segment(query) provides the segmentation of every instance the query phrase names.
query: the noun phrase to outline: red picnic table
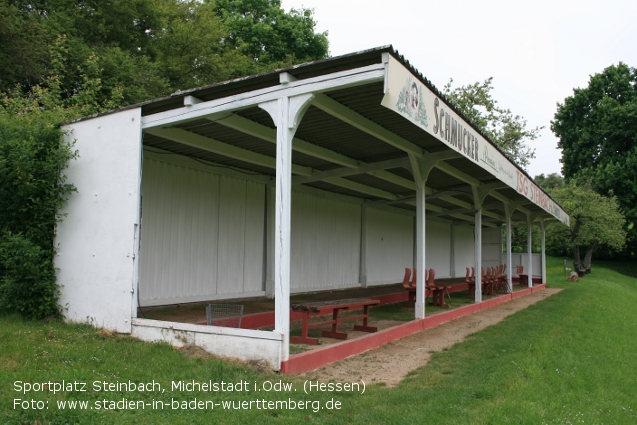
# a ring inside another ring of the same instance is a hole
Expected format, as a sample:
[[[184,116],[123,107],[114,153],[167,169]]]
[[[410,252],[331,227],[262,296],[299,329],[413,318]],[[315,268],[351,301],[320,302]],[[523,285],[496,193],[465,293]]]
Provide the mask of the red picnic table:
[[[291,336],[289,340],[293,343],[310,344],[314,345],[318,344],[318,338],[312,338],[308,336],[309,329],[328,325],[332,325],[331,331],[322,331],[322,336],[339,339],[347,339],[347,333],[338,330],[339,323],[362,319],[364,324],[354,326],[354,330],[369,332],[377,332],[377,327],[368,326],[369,314],[369,307],[380,303],[380,300],[374,299],[357,298],[353,299],[345,299],[292,305],[292,310],[299,311],[302,313],[302,334],[300,337],[296,336]],[[325,315],[332,312],[332,320],[325,321],[318,323],[309,323],[311,316]],[[363,314],[354,316],[343,317],[339,317],[339,313],[346,310],[355,310],[363,308]]]

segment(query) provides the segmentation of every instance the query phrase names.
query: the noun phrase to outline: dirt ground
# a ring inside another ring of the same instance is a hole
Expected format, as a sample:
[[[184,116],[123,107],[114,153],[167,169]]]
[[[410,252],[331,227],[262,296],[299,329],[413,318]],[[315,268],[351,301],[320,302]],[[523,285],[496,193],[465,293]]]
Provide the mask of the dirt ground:
[[[467,336],[499,322],[508,316],[557,293],[561,289],[547,288],[522,297],[517,298],[486,310],[448,322],[434,328],[414,334],[389,344],[303,374],[305,376],[325,382],[332,380],[336,382],[350,382],[362,380],[366,383],[384,383],[389,387],[395,386],[406,377],[409,372],[426,364],[433,352],[441,351],[463,341]]]
[[[441,351],[463,341],[467,336],[499,322],[514,313],[559,292],[559,289],[548,288],[512,300],[486,310],[445,323],[432,329],[420,332],[386,345],[301,375],[324,382],[332,380],[336,382],[349,382],[362,380],[367,383],[383,383],[390,387],[395,386],[406,377],[409,372],[425,365],[433,352]],[[155,319],[191,323],[205,321],[205,303],[194,303],[144,309],[139,316]],[[313,294],[300,294],[292,297],[291,302],[319,301],[338,298],[352,298],[393,293],[401,287],[398,284],[368,288],[363,291],[359,288],[340,291],[330,291]],[[242,303],[245,307],[244,313],[248,314],[274,310],[274,301],[262,298],[250,300],[230,301],[228,303]],[[364,336],[368,333],[353,331],[353,323],[343,323],[342,330],[347,332],[350,340]],[[404,323],[396,320],[375,320],[373,324],[381,330]],[[342,341],[321,337],[319,347],[341,342]],[[299,352],[318,347],[292,344],[291,349]],[[514,290],[526,289],[514,284]],[[292,328],[299,327],[301,323],[293,323]]]

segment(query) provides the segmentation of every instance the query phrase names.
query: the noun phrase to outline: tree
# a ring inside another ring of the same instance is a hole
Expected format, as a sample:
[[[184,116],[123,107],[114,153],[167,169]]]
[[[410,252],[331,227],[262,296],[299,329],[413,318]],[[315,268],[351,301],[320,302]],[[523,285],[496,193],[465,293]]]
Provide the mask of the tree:
[[[526,168],[535,156],[535,150],[527,145],[538,137],[540,130],[544,127],[527,128],[527,121],[520,116],[513,114],[510,110],[499,107],[491,94],[493,89],[491,77],[482,83],[452,88],[452,79],[444,88],[444,94],[457,108],[461,113],[473,123],[502,150],[513,161],[523,168]]]
[[[284,13],[277,2],[253,2],[258,11],[244,10],[243,14],[264,16],[254,34],[270,34],[264,40],[266,55],[255,55],[249,50],[250,43],[226,43],[233,35],[214,3],[195,0],[86,0],[78,3],[65,0],[15,0],[0,2],[0,312],[18,313],[30,318],[60,316],[59,295],[53,262],[55,229],[60,205],[74,189],[60,172],[77,154],[69,144],[61,143],[60,124],[65,121],[168,94],[178,89],[186,89],[271,69],[280,61],[291,64],[298,60],[321,59],[327,54],[327,40],[324,34],[313,34],[314,24],[310,11]],[[240,3],[250,6],[251,2],[225,2],[230,6]],[[277,37],[286,38],[279,43]]]
[[[591,77],[587,88],[574,88],[574,93],[558,106],[551,128],[559,139],[558,146],[562,151],[562,173],[567,180],[576,179],[584,179],[590,181],[594,190],[600,194],[616,198],[619,205],[626,218],[627,241],[625,254],[634,258],[637,254],[637,162],[637,70],[620,62]]]
[[[535,183],[536,183],[544,189],[548,191],[559,188],[562,188],[565,184],[564,178],[557,173],[552,173],[547,176],[543,174],[538,175],[534,179]]]
[[[207,1],[195,0],[86,0],[78,3],[65,0],[16,0],[9,2],[0,2],[0,92],[12,90],[18,85],[26,97],[33,86],[44,85],[49,77],[57,76],[63,98],[71,98],[82,90],[84,76],[99,80],[103,99],[113,99],[119,93],[121,100],[119,106],[140,102],[170,94],[178,90],[188,89],[307,61],[325,58],[328,52],[326,33],[315,33],[315,23],[310,9],[283,11],[276,0]]]
[[[160,23],[154,34],[153,54],[156,62],[161,68],[160,73],[166,80],[166,87],[173,92],[180,89],[188,89],[251,74],[258,72],[258,67],[252,59],[238,51],[228,48],[224,41],[228,36],[228,30],[216,13],[212,3],[202,3],[196,0],[179,2],[171,1],[162,2]]]
[[[572,245],[570,241],[565,239],[561,236],[553,237],[553,229],[557,227],[549,225],[547,229],[546,247],[548,255],[561,256],[571,255],[572,249]],[[511,234],[512,252],[527,252],[528,248],[527,238],[529,230],[525,227],[511,227]],[[565,183],[563,177],[556,173],[552,173],[547,176],[543,174],[535,176],[534,181],[545,190],[550,193],[554,189],[563,187]],[[540,229],[536,226],[531,227],[532,250],[537,253],[541,252],[541,241],[542,235]],[[504,238],[502,243],[506,243]]]
[[[28,86],[35,84],[45,71],[48,54],[47,44],[43,40],[44,25],[39,17],[22,13],[18,7],[12,2],[1,1],[0,6],[0,91],[4,91],[17,84]]]
[[[563,225],[555,223],[550,223],[546,229],[546,251],[548,255],[563,257],[571,256],[573,253],[573,244],[569,237],[565,235],[566,229]],[[559,173],[552,173],[547,176],[543,174],[535,176],[534,181],[537,184],[550,194],[554,190],[563,188],[566,184],[564,179]],[[534,230],[534,238],[535,236],[535,228]],[[542,237],[538,234],[538,238]]]
[[[12,40],[0,43],[0,60],[5,49],[14,61],[3,60],[0,69],[0,87],[2,91],[11,90],[19,83],[25,96],[33,86],[45,84],[47,77],[55,75],[60,79],[60,85],[66,97],[72,97],[82,83],[80,70],[90,58],[105,58],[112,52],[123,52],[131,58],[129,68],[121,67],[122,62],[115,72],[121,74],[146,76],[148,67],[141,58],[146,57],[152,58],[150,45],[154,42],[153,30],[157,22],[157,0],[114,0],[108,1],[88,0],[77,3],[66,0],[14,0],[10,6],[0,7],[0,22],[10,22],[10,27],[1,26],[12,36],[17,34],[19,42],[15,47]],[[64,40],[64,72],[51,69],[52,55],[62,39]],[[108,74],[109,70],[99,64],[102,73],[114,82],[114,74]],[[104,84],[102,88],[106,93],[116,88]],[[130,99],[129,103],[147,99]],[[141,76],[134,84],[141,82]]]
[[[562,186],[554,188],[550,192],[551,196],[564,207],[571,217],[571,227],[560,224],[552,224],[549,233],[550,244],[558,246],[572,244],[575,268],[580,272],[590,272],[593,254],[601,245],[616,251],[621,250],[625,243],[626,233],[623,228],[625,221],[616,198],[603,196],[593,190],[591,184],[579,183],[573,180]],[[585,250],[584,260],[582,262],[580,253]]]
[[[239,50],[259,63],[279,66],[325,58],[328,54],[328,46],[327,33],[315,33],[315,23],[310,9],[292,10],[288,13],[281,9],[281,0],[215,0],[217,14],[227,26],[230,34],[224,43],[232,48]]]

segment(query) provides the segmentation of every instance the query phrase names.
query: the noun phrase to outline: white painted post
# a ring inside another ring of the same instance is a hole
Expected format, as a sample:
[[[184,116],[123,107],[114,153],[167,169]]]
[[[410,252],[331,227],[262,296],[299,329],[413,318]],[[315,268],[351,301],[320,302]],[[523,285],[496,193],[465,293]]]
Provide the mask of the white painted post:
[[[367,222],[367,208],[364,204],[361,207],[361,234],[360,251],[359,274],[360,283],[362,288],[367,288]]]
[[[527,249],[528,253],[527,257],[528,265],[528,270],[527,272],[528,276],[528,287],[532,289],[532,277],[533,273],[532,258],[532,224],[531,215],[527,213]]]
[[[481,287],[482,267],[482,210],[481,206],[476,209],[475,216],[475,302],[477,303],[482,302],[482,291]]]
[[[546,231],[544,219],[540,221],[540,226],[542,234],[542,242],[541,240],[542,249],[541,247],[542,252],[541,256],[542,266],[542,284],[546,284],[547,279],[545,278],[547,277],[546,270],[546,234],[545,229]]]
[[[273,184],[270,183],[266,185],[266,205],[265,258],[265,294],[267,298],[273,299],[275,295],[275,280],[274,276],[275,252],[275,225],[276,209],[275,192]]]
[[[425,181],[421,180],[417,187],[416,212],[416,242],[417,260],[416,262],[417,284],[415,306],[415,319],[423,319],[425,316],[425,289],[426,267],[426,229],[425,208],[426,204],[425,199]]]
[[[425,316],[425,289],[426,267],[426,204],[425,197],[427,176],[436,162],[426,162],[421,158],[417,158],[414,154],[409,155],[412,171],[416,185],[416,230],[415,234],[416,246],[416,286],[415,319],[423,319]]]
[[[277,128],[276,179],[275,224],[275,249],[274,270],[275,304],[275,331],[283,336],[281,350],[281,361],[287,361],[289,357],[290,315],[290,269],[291,247],[291,194],[292,144],[293,138],[301,118],[313,98],[313,94],[305,94],[290,98],[286,97],[258,105],[270,114]]]
[[[506,273],[507,275],[507,290],[509,294],[513,291],[512,286],[512,238],[511,215],[512,211],[511,211],[509,206],[505,204],[504,208],[505,208],[506,223],[507,233],[507,238],[506,242],[507,246],[507,257],[506,261],[507,267]]]
[[[474,236],[475,244],[475,302],[477,303],[482,302],[482,280],[481,282],[482,274],[482,204],[484,197],[484,195],[478,186],[472,186],[472,191],[475,210]]]
[[[450,227],[450,277],[455,279],[456,275],[455,252],[455,227],[453,223],[452,223]]]

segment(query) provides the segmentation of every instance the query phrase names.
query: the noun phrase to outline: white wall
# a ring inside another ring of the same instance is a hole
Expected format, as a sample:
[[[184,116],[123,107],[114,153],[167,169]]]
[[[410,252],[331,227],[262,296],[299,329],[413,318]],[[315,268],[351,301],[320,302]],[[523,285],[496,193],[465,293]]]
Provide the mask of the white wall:
[[[468,267],[475,267],[475,256],[474,227],[464,226],[454,226],[454,243],[455,267],[456,277],[465,276],[467,266]]]
[[[513,272],[513,276],[517,278],[516,267],[523,264],[525,272],[528,271],[528,262],[526,253],[511,253],[512,261],[511,261]],[[533,278],[542,278],[542,255],[539,253],[532,253],[533,271]],[[506,256],[506,252],[502,255]]]
[[[241,298],[265,295],[265,279],[266,183],[241,174],[225,175],[221,169],[178,156],[145,151],[143,182],[140,271],[141,305],[146,306],[229,298]],[[414,267],[414,218],[412,214],[384,209],[363,206],[359,199],[329,194],[316,190],[296,188],[292,194],[292,233],[291,292],[298,293],[362,286],[362,270],[369,286],[401,282],[406,267]],[[438,278],[450,278],[452,266],[456,276],[464,276],[465,268],[474,264],[473,227],[456,225],[452,233],[451,223],[443,220],[427,220],[426,267],[435,269]],[[487,244],[492,243],[489,231],[483,237]],[[361,252],[367,256],[361,271]]]
[[[68,216],[58,225],[56,241],[58,252],[55,259],[61,293],[60,304],[69,308],[63,312],[69,321],[86,322],[120,332],[131,333],[131,317],[136,311],[137,241],[141,156],[141,117],[139,108],[77,122],[63,127],[68,133],[66,139],[76,141],[75,147],[79,153],[78,159],[70,163],[66,172],[69,182],[76,186],[77,192],[70,195],[69,201],[61,210]]]
[[[265,196],[265,184],[213,173],[213,168],[200,165],[196,167],[175,161],[174,156],[146,153],[144,161],[140,269],[140,305],[145,306],[262,295],[264,278],[263,263]]]
[[[181,347],[193,344],[219,356],[234,358],[246,361],[265,361],[272,370],[280,370],[282,334],[274,332],[201,325],[160,321],[137,318],[133,320],[132,336],[145,341],[165,341],[174,346]]]
[[[503,263],[501,259],[503,250],[502,243],[502,232],[501,228],[482,228],[482,267],[494,267]]]
[[[451,224],[448,222],[433,220],[427,220],[425,227],[426,234],[425,263],[427,269],[434,268],[436,278],[450,278],[451,250]]]
[[[332,288],[359,286],[359,275],[361,228],[361,205],[335,199],[330,199],[312,194],[293,191],[292,195],[291,264],[291,292],[313,291]]]
[[[366,214],[367,219],[366,232],[367,272],[368,285],[401,282],[404,274],[404,269],[413,267],[414,243],[414,216],[378,209],[368,208]]]

